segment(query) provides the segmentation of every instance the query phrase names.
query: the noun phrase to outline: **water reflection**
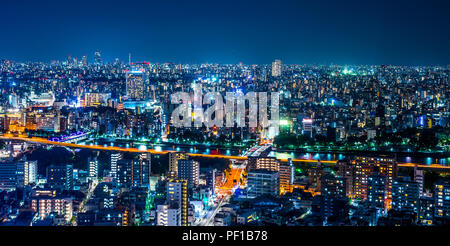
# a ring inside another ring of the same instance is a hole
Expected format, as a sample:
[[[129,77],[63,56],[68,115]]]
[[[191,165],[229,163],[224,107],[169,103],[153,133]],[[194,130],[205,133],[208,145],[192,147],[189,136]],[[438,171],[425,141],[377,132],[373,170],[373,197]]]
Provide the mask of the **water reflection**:
[[[357,155],[354,154],[346,154],[330,152],[317,153],[311,152],[306,153],[304,152],[295,152],[291,151],[287,152],[279,151],[271,151],[267,156],[275,157],[279,159],[286,159],[290,158],[295,159],[304,159],[327,160],[342,160],[347,158],[352,159]],[[397,158],[398,162],[427,164],[426,165],[434,164],[449,165],[450,163],[450,157],[438,158],[432,155],[424,157],[416,156],[411,152],[407,153],[397,153]],[[174,146],[176,146],[176,151],[184,151],[192,153],[200,153],[209,154],[211,153],[210,146],[203,146],[199,145],[195,146],[183,145],[177,145],[160,143],[157,147],[148,146],[148,148],[153,148],[158,151],[169,150],[174,150]],[[220,148],[214,147],[214,154],[233,155],[240,155],[240,149],[236,147],[232,148]],[[131,147],[128,143],[121,142],[99,141],[103,144],[114,146],[122,146]]]

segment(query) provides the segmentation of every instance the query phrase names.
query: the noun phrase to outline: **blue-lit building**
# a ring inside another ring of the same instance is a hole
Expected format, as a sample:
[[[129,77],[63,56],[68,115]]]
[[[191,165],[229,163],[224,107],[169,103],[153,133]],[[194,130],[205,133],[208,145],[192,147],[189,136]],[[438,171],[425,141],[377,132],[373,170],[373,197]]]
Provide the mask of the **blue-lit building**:
[[[419,184],[413,181],[408,177],[400,177],[393,181],[392,188],[392,209],[401,212],[413,213],[417,214],[419,206],[419,199],[420,195],[419,188]]]
[[[434,197],[435,199],[435,218],[439,220],[446,220],[450,219],[450,184],[446,182],[441,182],[435,185]]]

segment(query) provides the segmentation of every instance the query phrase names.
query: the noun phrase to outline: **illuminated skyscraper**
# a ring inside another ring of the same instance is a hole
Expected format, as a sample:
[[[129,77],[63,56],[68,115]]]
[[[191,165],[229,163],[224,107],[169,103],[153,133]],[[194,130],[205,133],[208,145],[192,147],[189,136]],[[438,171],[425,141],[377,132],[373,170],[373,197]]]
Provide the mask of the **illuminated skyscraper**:
[[[4,162],[0,163],[0,190],[8,190],[10,191],[15,189],[16,188],[17,180],[16,171],[17,173],[17,163],[7,162]]]
[[[82,58],[82,66],[87,66],[87,57],[85,54]]]
[[[145,99],[144,90],[144,85],[147,78],[145,72],[140,70],[135,70],[127,72],[126,77],[126,93],[127,97],[133,100],[143,100]]]
[[[17,163],[17,185],[22,186],[28,185],[31,184],[36,184],[37,180],[37,161],[30,161],[24,160],[26,161],[21,161]]]
[[[94,64],[97,65],[102,65],[103,63],[103,62],[100,51],[97,50],[94,54]]]
[[[275,60],[272,64],[272,75],[273,77],[277,77],[281,76],[282,72],[282,61],[280,60]]]

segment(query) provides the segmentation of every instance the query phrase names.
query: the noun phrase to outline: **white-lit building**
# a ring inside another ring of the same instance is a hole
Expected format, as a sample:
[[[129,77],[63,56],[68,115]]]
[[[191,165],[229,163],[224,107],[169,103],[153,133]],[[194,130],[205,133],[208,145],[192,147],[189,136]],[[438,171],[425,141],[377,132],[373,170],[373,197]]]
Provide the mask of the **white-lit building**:
[[[157,208],[157,225],[160,226],[181,226],[181,212],[180,208],[172,208],[168,205],[158,205]]]
[[[40,219],[46,219],[49,215],[53,213],[64,216],[66,222],[70,222],[72,218],[73,212],[73,208],[72,199],[68,197],[61,197],[57,196],[55,190],[35,190],[31,202],[31,207],[33,211],[37,212]]]
[[[282,72],[282,61],[280,60],[274,60],[276,61],[272,62],[272,75],[273,77],[277,77],[281,76]]]

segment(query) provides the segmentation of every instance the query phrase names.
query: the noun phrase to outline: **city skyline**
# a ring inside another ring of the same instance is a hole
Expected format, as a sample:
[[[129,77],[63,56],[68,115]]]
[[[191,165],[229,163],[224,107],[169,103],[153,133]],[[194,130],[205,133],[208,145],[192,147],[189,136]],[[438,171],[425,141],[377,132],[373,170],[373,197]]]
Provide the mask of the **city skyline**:
[[[358,1],[354,0],[208,1],[204,0],[130,1],[104,0],[55,1],[3,0],[0,16],[0,162],[0,228],[25,227],[96,227],[106,230],[112,226],[138,228],[152,239],[207,242],[232,241],[278,241],[277,229],[283,239],[302,239],[301,231],[306,227],[340,227],[337,231],[347,244],[357,241],[343,236],[340,228],[349,228],[351,233],[371,227],[440,228],[450,225],[450,45],[450,2],[439,0]],[[318,229],[318,237],[308,233],[307,237],[322,239],[328,229]],[[206,226],[225,227],[210,231]],[[178,227],[176,233],[166,227]],[[116,237],[112,233],[100,239]]]
[[[125,4],[117,1],[73,2],[58,2],[49,0],[42,3],[7,1],[4,5],[5,14],[0,17],[0,25],[9,38],[0,40],[0,57],[18,62],[63,60],[70,54],[75,57],[86,55],[90,61],[96,49],[101,51],[105,61],[112,62],[116,57],[126,62],[130,52],[134,61],[147,60],[154,62],[192,63],[257,64],[268,64],[275,59],[281,59],[286,64],[316,64],[411,65],[449,65],[450,51],[446,44],[450,42],[450,35],[445,30],[450,20],[447,14],[450,4],[444,1],[397,1],[393,3],[348,1],[336,3],[327,0],[314,3],[295,1],[284,1],[277,3],[266,1],[236,3],[232,1],[225,3],[197,1],[193,3],[174,1],[165,3],[136,1]]]

